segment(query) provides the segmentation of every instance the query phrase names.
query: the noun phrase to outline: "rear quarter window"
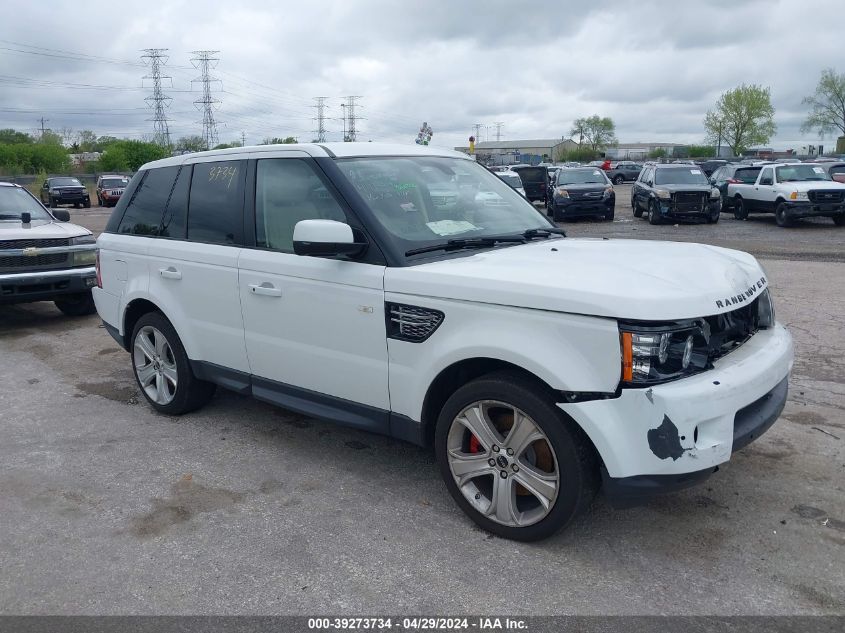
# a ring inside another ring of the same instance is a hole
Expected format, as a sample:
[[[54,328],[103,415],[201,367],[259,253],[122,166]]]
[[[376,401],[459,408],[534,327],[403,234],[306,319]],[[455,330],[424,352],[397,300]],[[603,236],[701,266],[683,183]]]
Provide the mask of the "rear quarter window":
[[[232,245],[243,244],[243,206],[246,160],[199,163],[194,165],[190,189],[187,229],[187,236],[190,241]]]
[[[123,198],[128,197],[128,202],[117,230],[118,234],[126,234],[158,237],[161,232],[162,219],[173,189],[180,167],[174,166],[147,170],[132,193],[128,196],[124,194]]]

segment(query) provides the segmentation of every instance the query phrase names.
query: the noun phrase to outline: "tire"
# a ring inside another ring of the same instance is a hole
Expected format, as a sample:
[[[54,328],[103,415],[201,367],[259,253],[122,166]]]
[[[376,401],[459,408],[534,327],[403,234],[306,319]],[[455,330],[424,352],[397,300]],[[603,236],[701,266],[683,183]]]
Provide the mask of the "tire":
[[[624,183],[624,177],[620,175],[618,175],[614,177],[612,182],[616,185],[620,185]]]
[[[707,219],[707,223],[714,224],[718,223],[720,218],[721,213],[721,209],[717,211],[713,212],[709,215]]]
[[[658,203],[654,200],[650,200],[648,207],[648,218],[649,224],[653,225],[657,225],[661,224],[661,219],[658,207]]]
[[[604,219],[607,221],[613,221],[615,216],[615,207],[605,214]]]
[[[73,202],[73,206],[75,209],[79,209],[81,205],[77,202],[75,202],[74,204]]]
[[[834,216],[831,218],[836,226],[845,226],[845,215],[837,215],[839,216]]]
[[[98,206],[103,206],[102,200],[99,194],[97,194],[97,202]]]
[[[747,207],[744,202],[743,198],[737,195],[734,199],[733,211],[735,219],[740,220],[746,220],[748,216],[748,211]]]
[[[543,387],[515,372],[503,371],[483,376],[461,387],[447,401],[440,413],[435,432],[435,450],[441,474],[448,490],[459,506],[480,527],[501,537],[522,541],[536,541],[550,536],[565,526],[588,507],[599,487],[598,459],[592,445],[578,426],[554,405],[554,396]],[[512,437],[504,437],[502,431],[512,431],[516,412],[521,413],[519,426],[527,435],[511,455],[508,442]],[[453,468],[473,468],[459,485]],[[505,508],[492,501],[499,491],[509,494]],[[469,423],[482,432],[469,430]]]
[[[91,203],[90,199],[88,199],[84,202],[83,207],[87,209],[90,208],[91,208]]]
[[[50,208],[58,208],[59,205],[58,204],[55,199],[51,198],[49,204]]]
[[[783,202],[778,203],[776,208],[775,213],[776,224],[780,227],[784,228],[789,227],[793,225],[792,219],[788,216],[787,211],[786,204]]]
[[[96,307],[90,290],[79,294],[68,295],[61,299],[54,300],[54,304],[63,314],[74,317],[90,315],[96,313]]]
[[[144,315],[138,320],[132,333],[130,355],[133,372],[140,391],[155,410],[166,415],[180,415],[197,409],[207,403],[214,394],[216,385],[197,379],[192,372],[189,360],[180,339],[172,325],[161,313],[151,312]]]
[[[635,218],[641,218],[643,214],[643,210],[637,203],[637,198],[632,195],[631,202],[633,214]]]

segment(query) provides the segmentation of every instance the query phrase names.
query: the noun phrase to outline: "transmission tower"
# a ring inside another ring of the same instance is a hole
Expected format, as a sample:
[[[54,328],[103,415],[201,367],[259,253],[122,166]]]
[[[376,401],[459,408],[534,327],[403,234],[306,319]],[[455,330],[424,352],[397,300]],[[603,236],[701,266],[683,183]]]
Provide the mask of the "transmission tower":
[[[203,131],[202,135],[207,149],[211,149],[218,144],[217,124],[214,117],[214,111],[221,101],[212,96],[211,84],[221,81],[210,75],[210,71],[218,64],[219,58],[213,56],[220,51],[203,50],[201,51],[192,51],[191,63],[201,72],[200,76],[191,82],[202,82],[202,97],[193,102],[195,106],[203,111]]]
[[[345,111],[347,122],[347,132],[346,137],[351,142],[356,142],[358,129],[357,131],[356,121],[363,119],[355,114],[356,100],[362,98],[361,96],[356,96],[352,95],[346,97]]]
[[[326,141],[325,112],[326,105],[325,103],[326,97],[313,97],[316,102],[315,106],[317,113],[316,121],[317,125],[317,129],[313,132],[316,134],[316,142],[322,143]]]
[[[171,80],[170,76],[161,74],[162,67],[167,63],[168,57],[165,53],[168,49],[155,48],[143,49],[142,61],[150,67],[150,74],[144,76],[143,80],[152,80],[152,94],[144,99],[153,111],[153,117],[146,120],[154,122],[153,139],[155,143],[167,148],[171,147],[171,142],[167,116],[165,110],[170,105],[172,98],[163,92],[162,79]]]
[[[474,138],[475,136],[476,143],[480,143],[482,141],[480,132],[484,125],[480,123],[477,123],[472,126],[475,131]]]
[[[497,142],[501,141],[501,130],[504,124],[503,122],[495,122],[494,124],[496,128],[496,140]]]

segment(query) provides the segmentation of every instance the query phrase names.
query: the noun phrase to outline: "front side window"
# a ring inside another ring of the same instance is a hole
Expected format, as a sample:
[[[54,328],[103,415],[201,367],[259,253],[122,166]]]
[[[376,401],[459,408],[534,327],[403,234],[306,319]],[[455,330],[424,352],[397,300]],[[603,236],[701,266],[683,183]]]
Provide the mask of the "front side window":
[[[158,236],[161,231],[162,218],[179,170],[178,166],[149,169],[140,182],[126,207],[125,212],[119,225],[117,232],[121,234],[152,236]]]
[[[324,219],[347,222],[346,214],[307,161],[298,158],[260,159],[257,164],[255,209],[256,217],[256,246],[293,254],[293,232],[297,222],[310,219]]]
[[[235,161],[197,163],[193,167],[193,176],[191,181],[187,228],[188,240],[200,242],[233,245],[242,243],[243,192],[246,161]]]
[[[0,221],[9,220],[20,221],[23,213],[28,212],[33,220],[51,220],[50,216],[38,202],[25,190],[19,187],[14,187],[0,186]]]
[[[470,239],[523,233],[530,229],[546,229],[552,226],[532,205],[499,178],[474,162],[462,159],[441,157],[374,157],[336,160],[338,167],[367,204],[375,218],[403,251],[442,243],[450,239]],[[456,194],[447,205],[434,203],[444,189],[443,182]]]

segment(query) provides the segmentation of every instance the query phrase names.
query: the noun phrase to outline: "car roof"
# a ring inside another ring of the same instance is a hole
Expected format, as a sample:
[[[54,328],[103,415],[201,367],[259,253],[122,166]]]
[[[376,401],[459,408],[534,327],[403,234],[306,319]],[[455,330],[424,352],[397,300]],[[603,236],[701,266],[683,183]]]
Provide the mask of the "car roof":
[[[185,154],[155,161],[142,165],[140,170],[170,166],[176,166],[218,156],[224,159],[228,156],[236,156],[243,159],[245,154],[252,154],[280,152],[303,152],[311,157],[348,158],[394,156],[425,156],[455,158],[474,161],[469,155],[449,149],[413,144],[359,142],[349,143],[338,142],[334,143],[311,143],[266,145],[238,147]]]
[[[19,187],[21,186],[16,183],[13,183],[5,181],[0,181],[0,186]]]
[[[103,174],[99,176],[100,179],[111,178],[126,178],[128,177],[123,175],[117,174]]]

